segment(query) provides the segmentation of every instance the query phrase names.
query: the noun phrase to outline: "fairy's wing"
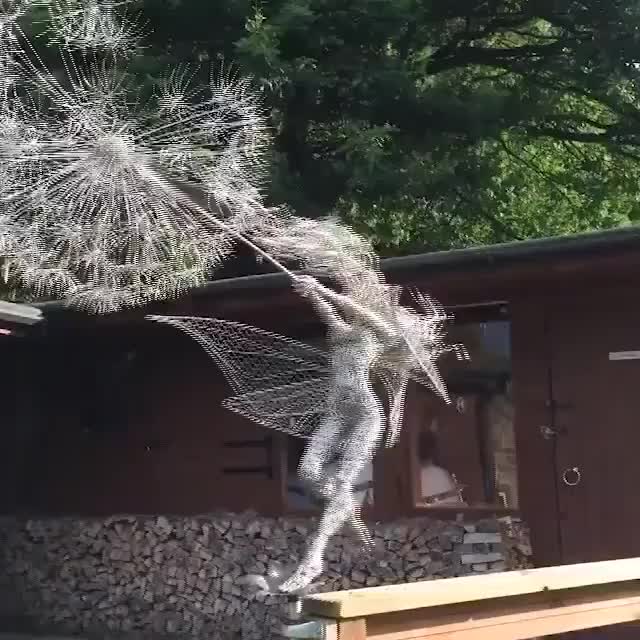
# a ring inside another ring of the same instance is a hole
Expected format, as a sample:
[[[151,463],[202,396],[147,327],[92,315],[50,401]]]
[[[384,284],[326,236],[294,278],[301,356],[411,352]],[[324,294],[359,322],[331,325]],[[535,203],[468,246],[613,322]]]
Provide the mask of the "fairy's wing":
[[[221,403],[227,408],[266,427],[292,435],[305,438],[309,437],[318,425],[326,408],[326,400],[329,389],[328,378],[324,377],[230,397]]]
[[[387,395],[389,410],[389,414],[385,438],[385,447],[389,448],[396,445],[402,428],[407,389],[409,381],[412,380],[428,388],[434,393],[441,396],[448,404],[449,398],[445,384],[435,366],[429,371],[420,370],[408,371],[400,370],[387,366],[376,369],[376,377],[381,381]]]
[[[224,406],[258,423],[294,435],[303,436],[308,435],[324,412],[328,388],[328,358],[324,351],[280,335],[240,323],[213,318],[165,316],[147,316],[150,320],[171,325],[193,338],[218,365],[235,394],[223,402]]]
[[[446,384],[441,375],[435,363],[428,363],[423,365],[423,368],[411,370],[408,374],[409,378],[418,383],[426,387],[435,394],[443,399],[445,403],[450,404],[450,396]]]
[[[453,351],[459,360],[468,360],[468,354],[462,345],[454,344],[446,347],[441,347],[439,351],[435,350],[430,354],[426,353],[417,367],[415,361],[412,368],[406,366],[399,366],[395,363],[383,361],[376,371],[377,376],[381,381],[386,391],[389,403],[389,418],[386,437],[386,446],[391,447],[396,443],[402,426],[407,387],[409,379],[426,387],[436,395],[441,397],[447,405],[451,402],[445,381],[438,368],[436,362],[439,356],[444,352]]]
[[[215,318],[166,316],[147,316],[150,320],[170,324],[193,338],[219,365],[225,377],[236,393],[240,394],[282,386],[315,378],[326,376],[328,371],[328,361],[326,353],[311,346],[271,332],[240,323]]]

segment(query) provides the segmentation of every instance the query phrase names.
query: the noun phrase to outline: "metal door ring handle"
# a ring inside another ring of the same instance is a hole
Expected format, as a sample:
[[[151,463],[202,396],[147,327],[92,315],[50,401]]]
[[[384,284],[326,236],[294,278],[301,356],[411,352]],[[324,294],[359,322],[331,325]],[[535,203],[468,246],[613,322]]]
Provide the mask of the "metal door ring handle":
[[[578,485],[581,481],[581,473],[578,467],[575,467],[566,469],[563,473],[562,478],[565,485],[570,486],[574,486]],[[573,474],[574,478],[570,480],[570,474]]]

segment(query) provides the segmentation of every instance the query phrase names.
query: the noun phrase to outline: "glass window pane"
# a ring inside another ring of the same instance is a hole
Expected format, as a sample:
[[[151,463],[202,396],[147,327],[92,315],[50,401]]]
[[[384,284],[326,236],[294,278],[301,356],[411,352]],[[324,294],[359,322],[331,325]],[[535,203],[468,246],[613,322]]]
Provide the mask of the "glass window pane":
[[[454,506],[518,508],[517,468],[514,427],[514,413],[511,395],[511,370],[510,325],[505,307],[481,309],[460,318],[449,330],[448,341],[464,343],[470,354],[470,361],[458,361],[451,355],[442,359],[441,369],[452,397],[452,403],[447,405],[424,390],[419,390],[418,409],[421,413],[417,430],[418,505],[443,507]]]

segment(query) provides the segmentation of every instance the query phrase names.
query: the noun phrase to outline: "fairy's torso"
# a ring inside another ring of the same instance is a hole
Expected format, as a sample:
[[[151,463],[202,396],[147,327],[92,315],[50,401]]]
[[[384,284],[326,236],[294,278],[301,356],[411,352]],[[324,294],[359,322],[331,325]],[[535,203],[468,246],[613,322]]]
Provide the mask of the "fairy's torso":
[[[351,326],[346,330],[332,333],[330,337],[330,374],[332,395],[344,398],[354,395],[362,399],[362,392],[368,393],[371,389],[370,372],[373,363],[379,356],[382,350],[381,345],[374,332],[365,328]]]

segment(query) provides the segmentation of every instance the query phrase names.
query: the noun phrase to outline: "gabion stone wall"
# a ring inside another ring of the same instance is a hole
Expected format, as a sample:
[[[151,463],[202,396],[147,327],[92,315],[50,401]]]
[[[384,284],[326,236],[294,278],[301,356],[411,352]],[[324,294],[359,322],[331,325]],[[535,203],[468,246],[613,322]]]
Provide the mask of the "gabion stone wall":
[[[271,562],[290,564],[300,556],[315,523],[311,519],[267,518],[247,513],[183,517],[148,517],[118,516],[103,520],[69,519],[20,520],[13,518],[0,520],[0,620],[20,620],[35,630],[70,633],[100,633],[103,636],[160,636],[260,640],[278,635],[286,598],[252,591],[245,581],[249,574],[265,575]],[[338,537],[331,547],[321,590],[335,590],[447,577],[528,566],[530,553],[526,529],[518,521],[506,527],[495,520],[462,523],[419,518],[372,526],[378,547],[372,555],[363,555],[350,537]]]

